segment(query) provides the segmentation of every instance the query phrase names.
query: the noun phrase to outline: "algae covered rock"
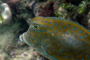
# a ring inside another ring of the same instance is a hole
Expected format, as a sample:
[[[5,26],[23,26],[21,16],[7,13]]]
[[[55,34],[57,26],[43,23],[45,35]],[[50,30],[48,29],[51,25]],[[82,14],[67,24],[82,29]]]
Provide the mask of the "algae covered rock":
[[[21,53],[19,53],[23,50],[16,50],[16,55],[13,59],[12,57],[11,60],[44,60],[43,57],[41,57],[39,53],[31,48],[29,50],[25,50]],[[12,51],[12,53],[13,53],[13,52]],[[15,52],[14,51],[14,53],[15,53]]]
[[[7,3],[0,3],[0,24],[5,24],[9,23],[12,18],[12,14],[10,8]]]

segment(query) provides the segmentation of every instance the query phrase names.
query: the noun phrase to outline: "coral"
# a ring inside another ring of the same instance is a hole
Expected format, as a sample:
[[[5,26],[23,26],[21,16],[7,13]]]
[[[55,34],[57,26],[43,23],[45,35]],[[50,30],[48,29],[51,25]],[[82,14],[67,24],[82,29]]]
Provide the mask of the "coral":
[[[10,8],[7,3],[1,3],[0,6],[0,12],[1,10],[0,17],[0,22],[4,24],[5,24],[9,23],[12,18],[12,13],[10,9]]]
[[[86,9],[87,2],[83,1],[79,4],[79,5],[77,10],[79,14],[85,13]]]
[[[0,50],[0,60],[4,60],[7,59],[8,55],[4,52]]]
[[[76,7],[76,6],[70,3],[64,3],[59,6],[65,9],[68,9],[69,10]]]
[[[63,19],[70,19],[70,16],[69,18],[68,14],[67,10],[66,10],[61,7],[59,7],[59,8],[54,14],[57,16],[55,17],[59,17]]]
[[[12,16],[14,16],[15,18],[16,14],[18,14],[18,10],[20,2],[19,0],[6,0],[6,2],[10,7],[12,12]]]
[[[42,16],[46,17],[50,16],[55,17],[59,17],[65,19],[70,19],[74,20],[78,22],[86,27],[88,27],[84,24],[88,24],[89,30],[90,28],[90,15],[89,17],[90,13],[89,14],[90,10],[90,2],[88,2],[90,0],[87,0],[87,3],[85,0],[82,1],[82,0],[54,0],[0,0],[1,1],[3,2],[0,2],[0,25],[1,23],[0,28],[0,59],[3,60],[17,60],[22,59],[20,60],[24,59],[29,60],[29,59],[44,60],[43,57],[42,57],[37,53],[38,52],[30,49],[32,48],[28,49],[30,46],[27,45],[22,43],[18,43],[19,37],[19,35],[23,33],[24,32],[26,32],[29,26],[27,22],[28,20],[29,24],[32,22],[30,22],[34,16]],[[9,23],[7,22],[12,22],[10,23],[6,25],[6,23]],[[8,12],[8,14],[4,13],[7,12]],[[52,1],[54,2],[49,2]],[[88,19],[87,17],[88,14]],[[8,11],[7,9],[8,7]],[[3,9],[4,8],[6,9]]]
[[[61,5],[60,5],[62,8],[72,11],[70,10],[74,11],[73,10],[75,11],[76,9],[76,13],[81,14],[85,13],[87,4],[87,1],[81,1],[81,3],[76,6],[76,5],[69,3],[64,3]]]
[[[4,52],[4,53],[0,53],[0,58],[2,58],[3,60],[13,60],[16,59],[16,60],[20,60],[17,58],[20,57],[20,59],[25,59],[28,60],[28,59],[36,59],[38,60],[43,58],[40,57],[38,56],[38,58],[36,57],[36,52],[34,53],[33,54],[35,54],[35,56],[34,55],[32,56],[32,53],[27,51],[27,48],[30,47],[24,44],[24,45],[20,45],[18,43],[19,38],[18,38],[19,34],[21,34],[22,32],[25,32],[27,29],[28,28],[27,20],[28,18],[32,18],[32,13],[33,13],[32,10],[26,6],[25,6],[26,3],[25,2],[22,2],[17,0],[8,0],[6,2],[11,10],[12,12],[12,15],[13,17],[12,17],[11,23],[8,24],[6,25],[3,25],[2,26],[0,25],[0,50],[2,50],[2,52]],[[0,19],[2,19],[2,16],[0,16]],[[0,13],[1,13],[1,10],[0,10]],[[29,54],[31,54],[30,56]],[[36,58],[34,58],[34,57],[36,57]],[[8,15],[8,16],[10,16]],[[23,52],[25,52],[23,53]],[[27,55],[28,54],[28,55]],[[33,57],[33,58],[32,58]]]
[[[26,5],[31,8],[32,10],[34,6],[36,2],[36,1],[33,1],[30,3]]]
[[[85,14],[86,12],[87,6],[86,8],[87,4],[87,1],[79,1],[81,2],[77,5],[72,4],[68,2],[64,3],[63,1],[62,5],[61,3],[59,8],[62,8],[64,12],[67,11],[67,13],[65,14],[61,14],[58,12],[64,13],[58,9],[59,10],[55,11],[55,15],[58,17],[63,18],[64,15],[64,19],[66,16],[66,19],[70,19],[76,21],[77,21],[78,17],[77,19],[78,15],[80,18],[81,14]]]
[[[53,8],[54,6],[54,11],[57,11],[59,8],[61,4],[65,2],[64,0],[57,0],[54,4]]]
[[[38,7],[39,9],[37,13],[36,12],[35,16],[41,16],[45,17],[54,16],[54,12],[53,5],[54,3],[50,1],[51,2],[46,3],[43,7],[43,5],[39,5]]]
[[[14,0],[16,1],[11,0],[7,0],[6,2],[10,7],[12,11],[12,16],[15,16],[13,18],[16,22],[17,20],[14,19],[16,18],[20,19],[18,21],[23,20],[27,21],[28,19],[33,17],[34,16],[33,13],[32,9],[29,7],[28,6],[31,1],[32,0]]]
[[[20,50],[15,52],[16,51],[12,52],[12,57],[14,54],[14,57],[10,60],[19,60],[17,59],[22,60],[43,60],[42,56],[41,58],[38,52],[31,48],[29,49],[31,50],[27,50],[25,51],[24,49],[24,52],[20,53],[21,51]]]

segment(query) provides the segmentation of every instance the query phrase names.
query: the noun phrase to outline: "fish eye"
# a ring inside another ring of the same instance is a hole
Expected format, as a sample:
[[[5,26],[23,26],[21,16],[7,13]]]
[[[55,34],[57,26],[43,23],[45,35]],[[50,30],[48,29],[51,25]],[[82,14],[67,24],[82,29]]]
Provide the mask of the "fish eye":
[[[36,25],[34,25],[34,28],[38,28],[38,26]]]
[[[40,29],[40,24],[39,24],[34,23],[30,25],[30,29]]]
[[[35,25],[32,27],[36,28],[39,28],[39,25]]]

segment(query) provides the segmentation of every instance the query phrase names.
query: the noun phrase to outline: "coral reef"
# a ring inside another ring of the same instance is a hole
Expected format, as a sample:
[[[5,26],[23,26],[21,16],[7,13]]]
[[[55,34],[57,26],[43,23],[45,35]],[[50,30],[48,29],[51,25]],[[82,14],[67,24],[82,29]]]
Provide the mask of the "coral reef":
[[[25,52],[29,46],[27,46],[26,44],[22,45],[18,43],[19,39],[19,35],[26,31],[28,28],[28,26],[27,19],[31,17],[32,19],[32,15],[33,15],[31,11],[30,11],[30,8],[28,8],[24,5],[23,4],[22,2],[17,2],[21,4],[18,6],[18,4],[16,2],[12,3],[9,1],[8,0],[8,4],[12,12],[12,16],[11,23],[10,22],[7,26],[6,24],[0,25],[0,49],[2,52],[3,53],[0,52],[0,56],[1,60],[14,60],[16,55],[16,58],[17,56],[16,60],[18,58],[17,55],[18,55],[22,54],[22,56],[24,51]],[[28,18],[24,15],[27,14]],[[25,13],[22,11],[27,11]],[[28,14],[29,11],[31,12],[29,13]],[[24,45],[26,45],[25,48]],[[15,51],[15,53],[12,52]],[[23,56],[21,57],[23,58]],[[24,8],[26,9],[23,9]]]
[[[63,19],[70,19],[70,16],[69,18],[68,14],[67,10],[66,10],[61,7],[59,7],[57,11],[53,13],[57,16],[55,17],[59,17]]]
[[[8,57],[8,55],[4,52],[0,50],[0,60],[6,60]]]
[[[80,3],[77,10],[79,14],[85,13],[86,9],[87,2],[83,1],[82,0],[81,5]]]
[[[54,14],[53,4],[54,4],[51,0],[50,2],[46,3],[45,6],[42,6],[42,4],[38,6],[39,9],[35,15],[35,16],[39,16],[48,17],[52,16],[53,18]]]
[[[26,44],[21,42],[19,39],[19,37],[20,35],[28,30],[29,26],[32,22],[31,23],[32,19],[33,18],[37,16],[50,17],[50,16],[53,17],[58,17],[64,19],[70,19],[77,22],[87,28],[90,29],[90,1],[88,0],[0,0],[0,60],[19,60],[17,59],[24,60],[22,59],[27,60],[48,60],[48,59],[43,57],[39,54],[38,53],[37,51],[32,50],[32,48]]]
[[[10,8],[7,3],[1,3],[0,6],[0,23],[3,24],[1,23],[5,24],[9,23],[12,18],[12,13],[10,9]]]
[[[87,23],[89,21],[87,20],[87,14],[88,14],[88,12],[89,12],[90,8],[89,6],[90,6],[90,2],[88,0],[87,1],[86,0],[80,0],[78,4],[77,3],[75,3],[75,1],[70,1],[70,0],[67,1],[64,1],[63,3],[59,4],[59,8],[54,11],[56,17],[59,17],[64,19],[71,19],[71,20],[75,21],[86,27],[86,28],[88,28],[88,24]],[[61,14],[62,13],[62,10],[65,14]],[[59,10],[59,8],[63,8],[63,9]],[[67,11],[67,12],[64,12]],[[72,2],[70,3],[70,2]],[[77,1],[77,0],[76,0]],[[61,12],[61,13],[60,13]]]
[[[42,57],[40,57],[39,53],[37,51],[34,51],[33,49],[27,50],[22,53],[20,53],[21,51],[19,50],[19,51],[17,51],[16,52],[14,51],[14,52],[12,52],[12,57],[14,55],[16,56],[11,59],[11,60],[18,60],[19,59],[19,60],[43,60],[43,58]],[[20,54],[19,53],[20,53]]]
[[[64,3],[64,0],[58,0],[54,3],[53,8],[54,6],[54,11],[57,11],[62,3]]]

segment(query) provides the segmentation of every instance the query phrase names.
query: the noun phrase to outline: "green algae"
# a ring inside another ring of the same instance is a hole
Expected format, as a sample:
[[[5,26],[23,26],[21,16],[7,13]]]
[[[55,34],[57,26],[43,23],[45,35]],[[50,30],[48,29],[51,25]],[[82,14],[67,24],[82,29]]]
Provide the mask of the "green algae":
[[[87,4],[87,1],[82,1],[79,5],[75,5],[70,3],[64,3],[59,6],[61,7],[68,10],[72,10],[74,13],[75,11],[79,14],[81,14],[85,13]]]
[[[66,10],[68,14],[67,15],[59,14],[58,11],[55,11],[54,13],[56,17],[59,17],[65,19],[67,17],[71,17],[73,14],[73,17],[71,18],[75,19],[77,15],[85,14],[87,9],[87,5],[89,1],[88,0],[84,0],[82,1],[76,5],[69,2],[70,3],[63,3],[59,6]]]
[[[4,23],[3,22],[3,18],[0,14],[0,24]]]
[[[79,14],[81,14],[85,13],[86,10],[86,6],[88,4],[84,1],[82,1],[81,4],[80,3],[77,10]]]

